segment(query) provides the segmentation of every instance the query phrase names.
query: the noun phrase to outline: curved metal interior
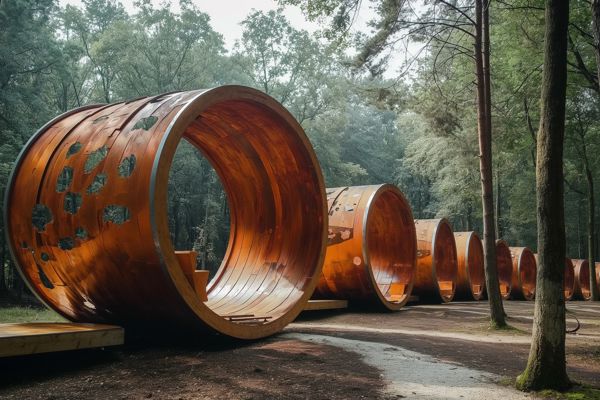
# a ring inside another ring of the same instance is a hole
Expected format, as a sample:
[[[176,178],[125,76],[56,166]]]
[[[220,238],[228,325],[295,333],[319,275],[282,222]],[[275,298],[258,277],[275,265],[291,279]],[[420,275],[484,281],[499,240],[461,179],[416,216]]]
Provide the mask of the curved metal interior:
[[[575,279],[574,266],[572,260],[567,258],[565,261],[565,269],[563,287],[565,300],[570,300],[573,298],[575,286]]]
[[[537,264],[532,252],[530,251],[524,251],[520,259],[520,266],[519,270],[520,276],[521,287],[523,294],[526,299],[533,299],[535,295],[536,284],[537,276]]]
[[[109,322],[127,325],[156,324],[205,328],[239,338],[258,338],[274,333],[293,320],[304,307],[320,274],[326,239],[326,205],[324,185],[316,157],[302,129],[286,110],[271,98],[253,89],[235,86],[213,89],[169,94],[105,106],[96,106],[74,111],[59,118],[40,130],[24,150],[11,179],[6,204],[11,250],[27,283],[45,303],[68,319],[81,322]],[[174,252],[168,229],[167,200],[169,169],[178,144],[182,138],[193,144],[209,159],[219,176],[227,193],[231,214],[231,228],[229,246],[220,269],[207,286],[207,271],[196,271],[194,252]]]
[[[388,302],[404,304],[411,292],[414,279],[414,268],[416,256],[416,239],[412,213],[405,199],[392,191],[381,191],[373,200],[369,209],[366,231],[366,244],[369,257],[368,264],[372,271],[372,275],[379,291]]]
[[[481,242],[477,236],[476,238],[472,235],[469,241],[469,255],[467,261],[469,268],[469,279],[471,291],[475,299],[478,300],[482,298],[485,286],[484,261],[483,247]]]
[[[416,237],[412,214],[409,204],[397,187],[389,184],[334,188],[327,189],[329,208],[329,240],[321,278],[315,293],[315,297],[346,299],[357,305],[372,304],[383,306],[391,310],[397,310],[405,304],[412,290],[414,280],[416,255]]]
[[[498,277],[501,295],[504,299],[508,299],[510,297],[512,286],[512,258],[510,250],[507,244],[502,240],[496,240],[496,253]]]
[[[574,296],[580,299],[587,300],[591,299],[590,273],[588,260],[574,260],[574,269],[575,291]]]
[[[312,220],[306,208],[311,205],[318,208],[316,197],[311,199],[301,195],[315,167],[306,155],[298,154],[298,144],[294,143],[295,131],[278,120],[276,116],[259,105],[234,101],[220,103],[205,110],[185,129],[184,138],[194,145],[208,158],[220,177],[228,197],[231,214],[231,230],[228,248],[221,266],[207,287],[207,306],[214,312],[232,321],[248,323],[258,318],[277,319],[288,311],[302,296],[306,280],[315,274],[315,251],[321,241],[318,237],[321,231],[318,217]],[[316,234],[317,247],[309,237]]]
[[[448,223],[440,223],[437,229],[435,238],[434,261],[436,278],[439,289],[440,295],[444,301],[449,302],[454,296],[456,285],[455,286],[457,271],[457,256],[453,232]]]

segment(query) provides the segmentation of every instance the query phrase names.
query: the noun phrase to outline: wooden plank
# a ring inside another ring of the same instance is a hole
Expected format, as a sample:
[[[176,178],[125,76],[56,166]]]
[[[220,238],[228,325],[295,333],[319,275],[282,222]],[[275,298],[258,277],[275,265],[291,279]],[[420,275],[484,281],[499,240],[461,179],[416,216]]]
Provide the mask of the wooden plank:
[[[118,326],[95,324],[71,323],[39,323],[26,323],[0,324],[0,357],[5,357],[83,349],[120,345],[124,343],[124,329]]]
[[[348,300],[309,300],[307,304],[304,308],[304,311],[317,310],[343,309],[348,307]]]

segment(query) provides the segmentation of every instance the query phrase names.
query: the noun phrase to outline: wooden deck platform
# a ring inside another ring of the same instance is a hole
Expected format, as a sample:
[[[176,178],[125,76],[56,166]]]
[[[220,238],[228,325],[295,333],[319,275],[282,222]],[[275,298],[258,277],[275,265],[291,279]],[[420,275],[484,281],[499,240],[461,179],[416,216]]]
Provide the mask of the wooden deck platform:
[[[72,350],[94,348],[120,345],[124,343],[124,329],[118,326],[95,324],[71,323],[22,323],[0,324],[0,357],[6,357]]]
[[[307,304],[304,309],[304,311],[321,310],[342,309],[346,309],[348,306],[348,300],[309,300]]]

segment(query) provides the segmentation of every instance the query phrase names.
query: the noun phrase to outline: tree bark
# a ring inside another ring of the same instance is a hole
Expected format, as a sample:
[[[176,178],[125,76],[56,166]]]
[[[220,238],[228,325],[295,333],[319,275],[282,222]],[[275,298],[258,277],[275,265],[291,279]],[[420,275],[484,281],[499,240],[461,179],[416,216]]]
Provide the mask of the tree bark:
[[[565,108],[567,73],[567,38],[569,15],[569,0],[546,0],[545,17],[545,54],[541,98],[541,113],[537,144],[536,186],[538,233],[538,264],[536,296],[531,348],[526,369],[517,379],[517,387],[523,390],[540,390],[547,389],[564,390],[571,386],[566,370],[565,347],[565,303],[563,290],[564,266],[566,251],[564,209],[563,148],[565,124]]]
[[[597,69],[598,83],[600,86],[600,0],[592,0],[591,4],[592,18],[593,31],[594,41],[594,47],[597,64]]]
[[[596,278],[595,257],[595,211],[594,188],[593,176],[586,159],[586,178],[588,189],[588,261],[590,272],[590,281],[591,301],[598,301],[599,299],[598,287]]]
[[[506,326],[505,316],[500,291],[497,270],[495,241],[496,243],[493,195],[491,133],[491,102],[489,64],[489,13],[488,4],[481,0],[476,0],[475,49],[475,58],[477,89],[478,132],[480,153],[480,169],[482,192],[483,225],[484,245],[484,264],[486,285],[490,309],[491,326],[498,328]]]

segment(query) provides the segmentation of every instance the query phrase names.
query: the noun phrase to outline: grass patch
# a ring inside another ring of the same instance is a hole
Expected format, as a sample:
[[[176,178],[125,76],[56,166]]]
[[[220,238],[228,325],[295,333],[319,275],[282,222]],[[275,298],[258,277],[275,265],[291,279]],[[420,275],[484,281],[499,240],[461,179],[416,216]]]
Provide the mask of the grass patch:
[[[0,307],[0,323],[36,322],[65,322],[65,319],[53,311],[44,308],[16,306],[10,306],[8,307]]]
[[[578,386],[574,386],[574,387],[568,391],[564,392],[557,392],[552,390],[548,390],[540,391],[535,393],[534,398],[538,399],[553,400],[600,400],[600,390],[586,386]]]

